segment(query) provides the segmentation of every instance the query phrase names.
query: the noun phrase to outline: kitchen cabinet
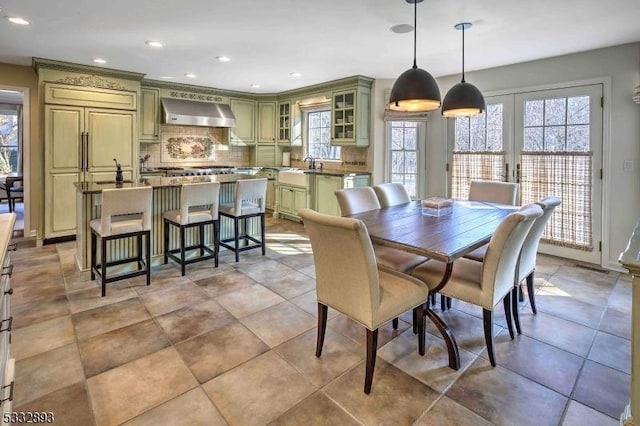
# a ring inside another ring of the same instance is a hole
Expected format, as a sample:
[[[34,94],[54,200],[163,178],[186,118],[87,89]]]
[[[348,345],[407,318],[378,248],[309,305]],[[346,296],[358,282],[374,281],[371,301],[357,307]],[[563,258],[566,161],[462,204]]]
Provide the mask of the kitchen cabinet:
[[[141,88],[140,99],[139,106],[140,104],[139,141],[142,143],[155,143],[159,142],[160,124],[160,94],[159,89],[147,88]]]
[[[298,221],[302,221],[298,215],[298,209],[305,208],[308,206],[307,199],[307,188],[293,185],[286,185],[280,184],[278,187],[278,205],[277,207],[279,215],[291,219]]]
[[[341,189],[370,186],[370,175],[356,175],[348,174],[343,176],[337,175],[314,174],[314,181],[312,186],[313,190],[314,210],[321,213],[340,216],[341,212],[335,194],[336,191]]]
[[[367,87],[359,86],[352,90],[339,91],[332,94],[332,104],[331,145],[364,147],[369,145],[370,109],[371,90]]]
[[[45,105],[45,112],[45,238],[50,238],[74,235],[76,230],[75,216],[76,200],[74,183],[80,181],[114,180],[116,167],[113,158],[117,159],[121,165],[125,179],[132,179],[136,165],[137,150],[133,149],[136,135],[136,112],[132,111],[57,105]]]
[[[235,117],[235,127],[229,130],[229,140],[230,144],[240,146],[250,146],[255,145],[255,114],[256,104],[254,101],[239,99],[230,99],[230,107]]]
[[[277,131],[278,135],[277,142],[278,144],[287,145],[291,145],[291,131],[290,127],[291,123],[291,104],[288,100],[284,102],[279,102],[278,105]]]
[[[263,144],[275,144],[276,140],[276,102],[258,102],[258,143]]]
[[[302,117],[303,113],[298,103],[293,103],[290,110],[291,112],[290,128],[291,136],[291,146],[299,147],[303,147],[302,138]]]
[[[3,419],[6,412],[11,414],[12,408],[12,400],[9,396],[14,395],[15,377],[15,359],[11,357],[11,352],[10,348],[12,327],[12,319],[10,307],[11,298],[13,292],[10,280],[11,276],[10,271],[12,267],[10,256],[10,251],[15,250],[16,247],[9,244],[14,229],[15,219],[15,213],[0,215],[0,265],[2,265],[2,273],[0,279],[0,383],[2,390],[0,397]]]
[[[266,209],[273,210],[275,209],[276,199],[276,189],[277,170],[271,169],[263,169],[254,176],[259,177],[265,177],[274,180],[269,180],[267,184],[267,188],[265,204]]]

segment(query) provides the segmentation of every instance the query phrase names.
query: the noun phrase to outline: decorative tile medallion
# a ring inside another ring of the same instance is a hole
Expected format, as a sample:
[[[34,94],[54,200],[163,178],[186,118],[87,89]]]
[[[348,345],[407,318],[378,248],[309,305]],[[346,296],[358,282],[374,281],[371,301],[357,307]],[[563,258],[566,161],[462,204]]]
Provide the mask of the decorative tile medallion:
[[[215,143],[210,137],[194,136],[176,136],[166,138],[163,144],[162,157],[162,161],[173,162],[197,160],[201,161],[206,160],[215,160]]]

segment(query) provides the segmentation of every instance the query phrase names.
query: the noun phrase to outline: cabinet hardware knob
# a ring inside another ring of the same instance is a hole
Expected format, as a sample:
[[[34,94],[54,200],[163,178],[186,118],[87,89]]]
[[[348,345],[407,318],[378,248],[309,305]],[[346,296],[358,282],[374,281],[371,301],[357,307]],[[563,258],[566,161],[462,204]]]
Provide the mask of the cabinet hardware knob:
[[[7,398],[0,399],[0,404],[1,404],[5,401],[12,401],[13,399],[14,388],[15,380],[12,380],[11,384],[5,385],[0,387],[0,391],[4,393],[5,388],[9,388],[9,397]]]
[[[13,288],[11,288],[3,293],[6,293],[4,294],[12,295],[14,291]]]
[[[9,318],[1,320],[0,323],[0,332],[9,331],[11,331],[12,327],[13,316],[10,316]],[[8,324],[9,325],[5,328],[4,329],[3,325],[6,321]]]
[[[14,265],[12,263],[11,265],[3,267],[2,269],[2,273],[0,275],[7,275],[10,277],[11,277]]]
[[[11,243],[13,244],[9,244],[7,250],[10,251],[17,251],[18,245],[17,243]]]

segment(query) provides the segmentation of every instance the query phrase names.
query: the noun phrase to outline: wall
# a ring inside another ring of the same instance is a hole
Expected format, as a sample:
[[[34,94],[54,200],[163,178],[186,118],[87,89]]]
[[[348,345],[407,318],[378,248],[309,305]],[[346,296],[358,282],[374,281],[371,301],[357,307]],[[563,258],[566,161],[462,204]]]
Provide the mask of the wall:
[[[29,136],[25,135],[24,144],[29,146],[29,163],[25,161],[24,168],[25,177],[28,173],[29,181],[24,183],[28,186],[26,205],[29,210],[25,214],[25,237],[34,233],[40,220],[40,216],[43,181],[42,171],[43,167],[43,152],[40,135],[40,111],[38,99],[38,79],[34,70],[30,67],[20,66],[0,63],[0,88],[16,90],[29,89],[29,111],[23,111],[29,114]]]
[[[640,82],[640,42],[625,45],[466,73],[466,80],[472,83],[485,93],[514,91],[530,87],[549,86],[579,81],[599,79],[605,81],[605,112],[604,195],[604,217],[603,266],[619,269],[618,256],[623,251],[640,214],[640,106],[632,101],[633,90]],[[446,186],[446,121],[439,112],[431,115],[428,125],[427,159],[427,195],[444,195]],[[384,181],[384,123],[382,119],[384,108],[384,91],[392,86],[394,80],[377,80],[374,88],[373,107],[373,145],[371,151],[374,173],[373,178],[376,183]],[[459,74],[437,79],[443,97],[451,86],[459,81]],[[622,172],[623,160],[632,160],[634,166],[632,172]]]

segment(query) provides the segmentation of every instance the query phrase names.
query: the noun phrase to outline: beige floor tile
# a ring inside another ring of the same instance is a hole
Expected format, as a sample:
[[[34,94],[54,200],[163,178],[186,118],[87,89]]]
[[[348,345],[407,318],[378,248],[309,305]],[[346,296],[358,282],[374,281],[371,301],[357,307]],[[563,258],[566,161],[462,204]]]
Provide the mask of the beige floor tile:
[[[154,274],[154,270],[152,268],[152,276],[151,285],[147,286],[145,284],[145,277],[136,277],[130,281],[137,283],[135,287],[133,287],[139,295],[161,291],[173,288],[173,289],[184,286],[192,285],[192,281],[187,277],[181,277],[179,269],[177,272],[172,269],[169,271],[164,271]],[[166,265],[160,265],[163,267]]]
[[[479,357],[462,375],[447,392],[447,396],[486,419],[495,424],[503,424],[532,425],[538,426],[559,424],[567,402],[567,398],[545,387],[499,366],[493,368],[487,360]]]
[[[156,291],[141,294],[140,297],[152,316],[157,316],[178,310],[185,307],[195,305],[210,299],[199,287],[191,283],[189,284],[183,284]]]
[[[205,394],[201,387],[197,387],[157,407],[152,409],[129,421],[123,423],[123,426],[155,426],[159,425],[184,426],[221,426],[227,424],[221,415]]]
[[[415,426],[489,426],[492,424],[475,413],[459,404],[444,395],[436,404],[415,423]]]
[[[271,423],[270,426],[296,426],[300,425],[311,426],[342,425],[340,426],[356,425],[360,424],[345,411],[332,401],[323,392],[317,392],[312,395],[291,409]]]
[[[233,265],[229,263],[219,263],[217,269],[214,265],[213,259],[205,262],[188,265],[186,271],[186,276],[194,282],[199,280],[206,279],[219,274],[224,274],[236,271]],[[180,268],[177,264],[175,268]]]
[[[243,272],[258,282],[260,282],[265,279],[269,279],[271,280],[291,275],[295,270],[275,260],[267,259],[256,263],[243,268]]]
[[[213,275],[207,278],[196,281],[194,282],[201,287],[213,298],[215,298],[221,295],[250,287],[256,284],[256,281],[241,272],[233,270],[226,273],[221,273]]]
[[[54,318],[65,316],[70,314],[69,304],[66,295],[60,295],[51,298],[38,300],[31,302],[18,305],[12,304],[11,309],[13,320],[13,325],[16,329],[34,324]]]
[[[550,315],[539,311],[537,315],[521,315],[520,320],[523,334],[577,355],[585,357],[588,353],[594,340],[596,331],[585,326]]]
[[[77,345],[74,343],[45,352],[16,362],[15,382],[17,383],[14,394],[14,406],[18,406],[39,398],[52,392],[84,380],[84,375]]]
[[[475,359],[476,355],[463,349],[459,348],[460,361],[461,365],[459,370],[454,370],[449,367],[449,358],[445,341],[427,333],[425,341],[425,356],[420,356],[418,352],[418,336],[414,335],[412,329],[410,328],[399,336],[388,343],[378,350],[378,356],[419,380],[438,392],[445,391]]]
[[[232,315],[213,300],[208,300],[198,304],[180,309],[155,318],[162,327],[169,338],[174,344],[207,332],[213,330],[228,326],[237,321]]]
[[[573,394],[573,399],[583,404],[595,409],[617,419],[630,401],[630,375],[592,361],[587,360],[581,372]]]
[[[332,319],[327,321],[327,327],[333,329],[360,344],[363,349],[366,347],[366,328],[362,325],[354,321],[342,314],[339,314]],[[399,320],[398,330],[394,330],[391,321],[381,326],[378,330],[378,348],[380,348],[401,334],[406,330],[412,326],[406,322]]]
[[[78,340],[82,340],[151,318],[150,315],[138,298],[132,298],[123,301],[114,303],[78,313],[72,316],[76,333]]]
[[[170,345],[169,341],[161,329],[153,320],[148,320],[137,323],[86,339],[78,343],[86,377],[91,377],[113,368],[156,352]]]
[[[23,359],[35,355],[75,342],[75,338],[73,326],[70,316],[64,316],[37,323],[33,325],[12,330],[11,354],[17,360]]]
[[[362,423],[367,424],[379,424],[410,425],[418,419],[437,398],[437,392],[378,357],[376,363],[373,379],[371,393],[368,395],[364,393],[365,363],[364,361],[324,388],[325,393]]]
[[[88,379],[87,383],[89,394],[97,425],[110,425],[122,423],[191,389],[198,385],[196,381],[173,348],[167,348],[160,351]]]
[[[107,286],[106,296],[102,297],[100,288],[97,285],[95,288],[69,293],[67,295],[72,313],[76,313],[96,308],[110,304],[137,297],[136,293],[132,288],[120,289]]]
[[[285,301],[282,297],[260,285],[257,284],[250,287],[246,287],[230,293],[226,293],[214,299],[237,318],[241,318]]]
[[[616,426],[620,424],[618,420],[608,416],[575,401],[571,401],[567,409],[562,425],[565,426]]]
[[[360,362],[364,356],[361,347],[353,341],[330,329],[327,329],[321,357],[315,357],[317,329],[314,328],[301,335],[282,344],[274,350],[299,371],[316,386],[323,386]]]
[[[316,321],[314,317],[293,304],[286,301],[240,319],[241,322],[262,340],[272,348],[312,328],[316,325]]]
[[[317,319],[318,309],[317,304],[316,291],[314,290],[295,297],[288,300],[301,308],[308,313],[312,315]],[[329,320],[339,315],[339,312],[334,309],[329,308],[327,316]]]
[[[54,424],[69,426],[85,426],[94,424],[94,419],[88,398],[84,381],[83,381],[47,394],[39,398],[28,403],[13,407],[15,412],[39,412],[52,413],[55,420]]]
[[[316,388],[291,366],[274,352],[270,351],[208,382],[203,385],[204,390],[230,424],[257,425],[263,425],[273,420],[314,392]]]
[[[627,339],[631,340],[631,332],[632,324],[631,315],[628,313],[621,312],[615,309],[607,307],[600,326],[600,331],[608,333]]]
[[[13,259],[14,268],[22,269],[24,270],[16,270],[12,275],[11,279],[13,288],[17,288],[23,286],[33,286],[37,284],[42,284],[49,285],[52,283],[63,283],[63,278],[60,264],[48,265],[40,267],[29,262],[29,259],[24,259],[20,261]]]
[[[624,313],[631,314],[632,306],[631,302],[632,298],[632,286],[631,282],[625,279],[619,279],[616,284],[609,298],[608,305],[609,307],[617,310]]]
[[[263,285],[286,299],[292,298],[315,289],[315,279],[312,278],[304,274],[297,272],[292,272],[291,274],[283,277],[263,279],[261,283]]]
[[[177,344],[176,348],[196,378],[202,383],[251,359],[265,352],[269,349],[262,341],[241,324],[235,321],[226,327],[214,330]]]
[[[13,289],[13,293],[11,299],[11,303],[16,305],[48,299],[65,295],[65,287],[63,281],[58,282],[44,283],[39,285],[37,284],[31,287],[29,286],[20,286]]]
[[[631,375],[631,341],[623,338],[606,333],[601,332],[597,332],[595,340],[587,358]]]

